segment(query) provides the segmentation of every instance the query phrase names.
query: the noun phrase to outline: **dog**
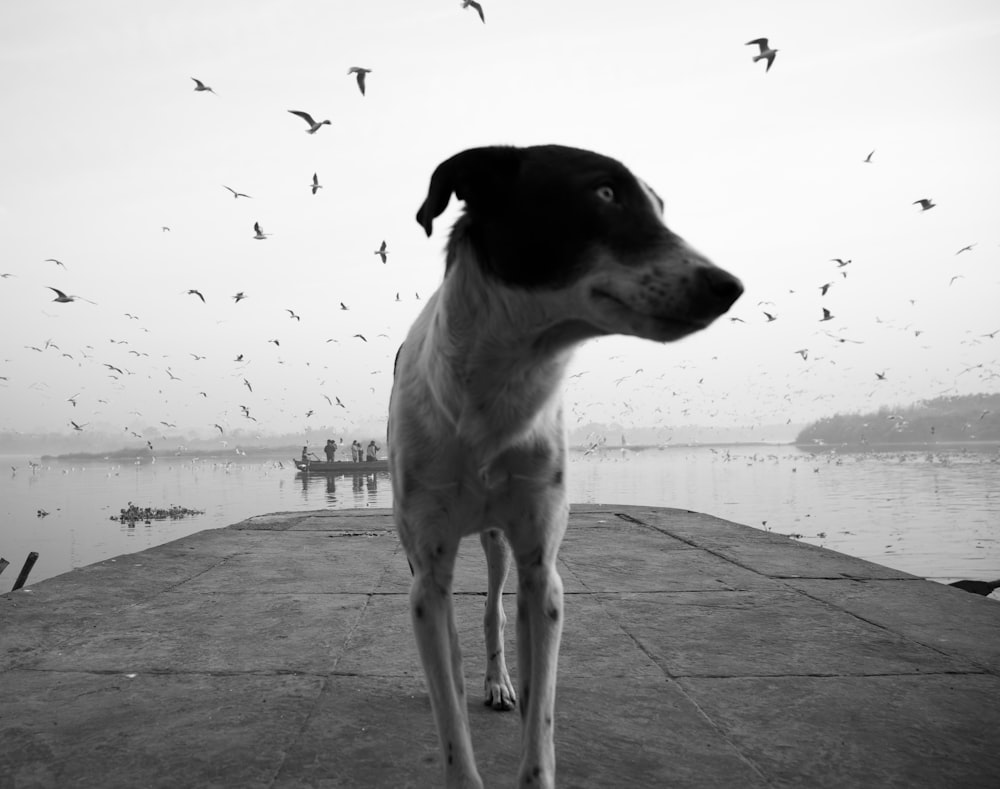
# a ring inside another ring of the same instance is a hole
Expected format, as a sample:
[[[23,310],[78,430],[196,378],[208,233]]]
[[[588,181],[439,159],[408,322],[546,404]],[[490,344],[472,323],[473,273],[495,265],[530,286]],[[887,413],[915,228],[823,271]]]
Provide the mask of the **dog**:
[[[482,787],[471,744],[462,665],[451,595],[454,563],[461,538],[479,532],[487,563],[485,703],[500,711],[520,707],[523,739],[518,786],[555,786],[554,711],[557,665],[563,615],[563,587],[555,562],[569,514],[565,474],[567,450],[560,391],[574,348],[589,338],[619,333],[668,343],[705,328],[728,309],[743,292],[740,280],[709,262],[664,225],[662,199],[617,160],[581,149],[545,145],[525,148],[498,146],[469,149],[437,166],[416,218],[428,236],[453,195],[465,204],[447,242],[444,280],[413,324],[397,354],[389,409],[388,442],[395,523],[413,575],[410,597],[411,617],[438,733],[447,787]],[[518,575],[516,626],[519,684],[516,692],[505,662],[502,593],[513,556]]]

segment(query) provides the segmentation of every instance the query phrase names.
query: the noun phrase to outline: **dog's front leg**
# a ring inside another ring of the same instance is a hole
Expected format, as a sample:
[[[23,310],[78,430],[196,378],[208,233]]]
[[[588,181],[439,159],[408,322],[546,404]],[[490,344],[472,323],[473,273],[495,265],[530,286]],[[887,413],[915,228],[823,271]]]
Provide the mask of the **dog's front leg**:
[[[497,530],[488,530],[481,533],[480,538],[487,559],[488,577],[488,587],[484,618],[484,627],[486,654],[487,659],[484,686],[484,703],[496,710],[510,710],[515,706],[517,697],[506,666],[504,636],[506,617],[503,607],[503,590],[510,566],[510,554],[502,533]]]
[[[558,658],[563,616],[563,585],[555,566],[556,551],[565,525],[553,526],[544,544],[525,552],[515,545],[519,578],[517,617],[517,628],[522,726],[522,756],[518,786],[536,789],[552,789],[555,785],[554,711]]]
[[[451,592],[453,568],[458,542],[453,545],[439,544],[430,552],[414,551],[409,555],[414,574],[410,595],[412,623],[428,686],[432,709],[437,727],[445,770],[446,786],[452,789],[482,789],[483,784],[476,768],[469,727],[462,665]]]

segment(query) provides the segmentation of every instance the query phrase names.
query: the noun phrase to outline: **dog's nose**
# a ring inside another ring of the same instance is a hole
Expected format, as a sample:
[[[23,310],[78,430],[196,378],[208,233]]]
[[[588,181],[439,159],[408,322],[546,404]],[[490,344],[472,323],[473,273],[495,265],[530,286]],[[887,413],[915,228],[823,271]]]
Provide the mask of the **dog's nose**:
[[[698,270],[698,277],[705,293],[709,296],[714,307],[718,309],[719,314],[724,313],[742,294],[744,289],[740,280],[726,271],[715,266],[706,266]]]

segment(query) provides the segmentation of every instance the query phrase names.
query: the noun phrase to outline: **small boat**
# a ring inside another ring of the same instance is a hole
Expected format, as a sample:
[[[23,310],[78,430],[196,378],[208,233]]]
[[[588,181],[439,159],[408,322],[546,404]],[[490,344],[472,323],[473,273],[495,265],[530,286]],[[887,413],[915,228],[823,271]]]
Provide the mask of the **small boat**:
[[[292,459],[297,470],[304,473],[342,474],[364,474],[388,471],[388,459],[379,459],[372,461],[357,462],[353,461],[335,461],[331,462],[325,461]]]

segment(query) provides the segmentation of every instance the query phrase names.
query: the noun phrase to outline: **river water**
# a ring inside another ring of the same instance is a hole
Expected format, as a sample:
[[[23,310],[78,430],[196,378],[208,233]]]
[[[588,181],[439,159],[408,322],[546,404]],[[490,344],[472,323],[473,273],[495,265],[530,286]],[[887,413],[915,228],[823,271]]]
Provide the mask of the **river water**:
[[[688,509],[783,534],[921,576],[947,582],[959,578],[1000,579],[1000,446],[950,446],[907,450],[840,452],[806,450],[792,446],[741,445],[724,447],[674,447],[636,451],[571,452],[568,481],[571,502],[662,506]],[[32,470],[26,457],[0,458],[8,473],[0,474],[0,555],[12,564],[0,579],[0,591],[9,590],[29,550],[40,554],[28,584],[120,554],[138,551],[202,530],[227,526],[251,516],[272,512],[338,508],[389,507],[393,501],[387,474],[336,477],[298,474],[287,457],[235,456],[203,459],[160,457],[154,462],[86,461],[47,461]],[[156,508],[181,507],[203,510],[203,514],[130,526],[111,519],[130,503]]]

